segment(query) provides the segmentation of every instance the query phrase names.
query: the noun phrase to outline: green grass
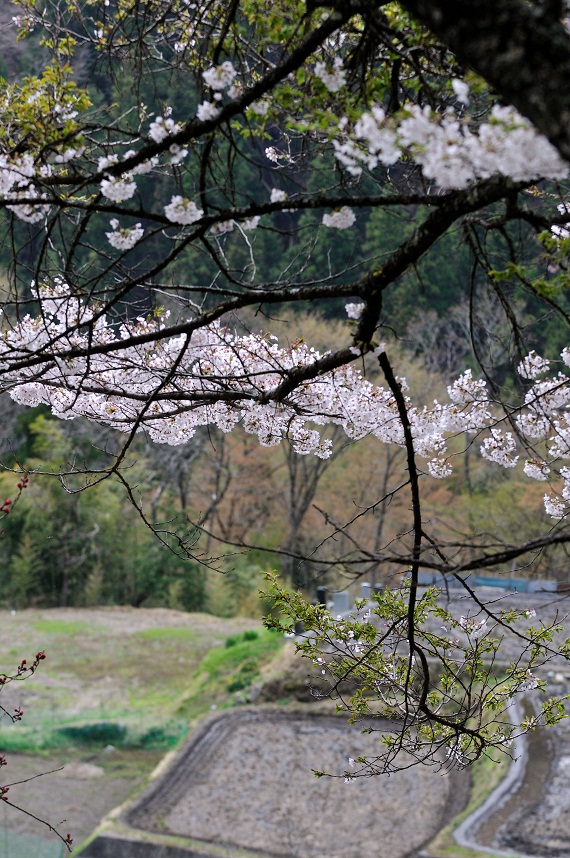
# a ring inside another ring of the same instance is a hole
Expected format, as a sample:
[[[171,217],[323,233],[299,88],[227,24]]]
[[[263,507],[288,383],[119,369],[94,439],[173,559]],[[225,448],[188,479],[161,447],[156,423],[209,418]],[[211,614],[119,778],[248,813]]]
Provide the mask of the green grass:
[[[110,612],[108,619],[104,610],[70,616],[56,609],[51,617],[47,611],[25,611],[16,617],[8,616],[0,627],[0,644],[12,643],[17,630],[19,647],[14,663],[8,669],[43,648],[47,655],[36,674],[21,685],[23,720],[16,724],[0,720],[0,746],[3,751],[16,751],[47,755],[54,750],[65,749],[71,753],[85,748],[92,754],[108,745],[128,750],[147,749],[168,750],[178,743],[188,728],[188,721],[216,706],[229,706],[236,702],[235,693],[258,679],[260,668],[282,644],[281,637],[265,630],[248,628],[244,619],[224,620],[202,615],[188,615],[183,624],[154,626],[141,623],[146,614],[126,610],[124,628],[117,620],[117,612]],[[223,642],[230,636],[236,643],[227,650]]]
[[[94,626],[82,621],[48,620],[41,618],[30,623],[33,634],[52,637],[46,644],[48,658],[35,676],[27,680],[23,688],[35,691],[35,701],[28,707],[24,702],[25,716],[21,723],[0,722],[0,746],[2,750],[44,754],[60,749],[97,751],[108,745],[123,749],[167,750],[175,746],[186,733],[189,721],[215,707],[223,708],[235,704],[237,696],[259,679],[261,667],[270,660],[284,642],[282,636],[266,629],[251,629],[223,637],[219,629],[202,636],[192,627],[153,627],[120,637],[100,625]],[[77,712],[77,700],[86,695],[97,700]],[[100,695],[95,688],[107,689],[110,679],[114,686]],[[42,684],[42,674],[50,677],[50,683]]]
[[[236,693],[244,691],[259,678],[261,667],[273,658],[284,642],[283,636],[267,629],[261,629],[254,638],[249,632],[238,635],[231,636],[231,644],[227,639],[224,645],[211,649],[203,659],[180,703],[177,714],[188,719],[196,718],[212,707],[223,708],[232,704]]]
[[[27,609],[14,615],[8,611],[0,612],[0,654],[5,662],[0,672],[13,672],[24,657],[30,662],[36,652],[44,649],[47,657],[32,677],[11,687],[17,698],[0,698],[9,707],[21,704],[25,714],[21,723],[10,724],[8,719],[0,720],[0,746],[2,753],[19,752],[36,757],[38,770],[48,771],[73,762],[89,762],[102,768],[105,774],[97,789],[105,789],[105,784],[124,801],[129,791],[142,787],[147,777],[168,750],[175,748],[189,728],[189,721],[208,712],[212,705],[222,707],[236,705],[236,692],[226,690],[234,682],[242,688],[259,676],[259,670],[282,644],[282,637],[261,631],[258,620],[240,618],[221,619],[210,615],[157,612],[128,608],[96,609]],[[87,782],[84,789],[78,787],[77,804],[90,803],[90,786]],[[90,830],[81,806],[75,814],[78,829]],[[224,643],[228,637],[235,638],[235,645],[226,649]],[[14,770],[18,761],[13,754]]]
[[[255,658],[261,661],[266,660],[266,656],[275,654],[283,643],[283,637],[279,634],[267,629],[261,629],[256,638],[252,639],[246,631],[233,645],[227,647],[227,643],[222,647],[217,647],[210,650],[203,659],[200,666],[200,672],[206,671],[213,679],[237,667],[247,658]]]
[[[166,751],[176,746],[185,735],[188,727],[187,722],[181,718],[168,718],[160,720],[155,718],[142,719],[130,711],[123,713],[102,714],[100,718],[93,718],[92,712],[76,715],[59,713],[57,718],[36,716],[18,724],[0,727],[0,746],[4,752],[14,752],[46,754],[57,750],[68,749],[99,751],[109,746],[126,750],[133,749]]]
[[[94,634],[93,630],[86,622],[69,622],[61,620],[38,620],[33,625],[34,629],[42,634],[55,635],[63,635],[71,637],[88,634]],[[99,634],[102,629],[98,629]]]
[[[171,628],[165,627],[157,627],[138,632],[133,636],[137,638],[150,641],[159,641],[174,640],[191,641],[196,638],[196,634],[191,628],[183,627],[175,627]]]

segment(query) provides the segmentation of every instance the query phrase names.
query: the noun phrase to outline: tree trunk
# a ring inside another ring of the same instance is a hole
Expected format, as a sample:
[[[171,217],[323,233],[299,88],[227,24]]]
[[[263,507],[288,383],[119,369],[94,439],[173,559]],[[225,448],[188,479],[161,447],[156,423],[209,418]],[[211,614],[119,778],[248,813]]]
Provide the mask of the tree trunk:
[[[557,2],[532,3],[516,0],[402,0],[402,5],[427,26],[453,51],[460,61],[471,67],[491,84],[505,101],[513,105],[544,134],[566,159],[570,160],[570,37],[562,21],[562,4]]]

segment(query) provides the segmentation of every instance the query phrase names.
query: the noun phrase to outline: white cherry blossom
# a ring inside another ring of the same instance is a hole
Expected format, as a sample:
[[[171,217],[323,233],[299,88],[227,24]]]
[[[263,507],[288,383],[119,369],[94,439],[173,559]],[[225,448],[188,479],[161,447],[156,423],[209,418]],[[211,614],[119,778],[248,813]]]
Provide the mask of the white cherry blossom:
[[[113,231],[105,233],[110,244],[116,249],[124,251],[132,249],[142,237],[144,234],[144,230],[139,222],[133,228],[121,228],[118,219],[113,219],[110,223]]]
[[[169,152],[171,153],[170,164],[174,166],[180,164],[188,154],[188,149],[181,147],[177,144],[172,144],[169,148]]]
[[[220,65],[211,67],[203,72],[202,76],[205,82],[214,90],[222,90],[232,85],[237,73],[233,65],[230,61],[225,61]]]
[[[173,119],[169,116],[159,116],[150,124],[149,131],[149,136],[154,142],[159,143],[166,139],[169,136],[178,132],[181,128],[180,124],[175,123]]]
[[[133,197],[136,192],[137,187],[131,176],[127,174],[125,176],[117,177],[111,177],[103,179],[100,186],[101,192],[103,195],[112,201],[118,203],[125,201]]]
[[[319,427],[331,423],[340,425],[351,440],[373,435],[384,443],[404,445],[404,434],[392,392],[367,380],[359,368],[344,365],[329,373],[318,374],[281,401],[270,400],[291,367],[309,366],[323,356],[304,342],[282,349],[275,339],[259,335],[238,336],[217,322],[194,331],[189,347],[184,337],[172,337],[89,356],[62,360],[67,350],[105,343],[106,348],[142,334],[159,334],[166,324],[166,318],[140,319],[133,323],[126,322],[117,331],[101,317],[90,333],[68,332],[70,324],[86,326],[92,317],[92,310],[74,296],[61,280],[38,288],[44,315],[24,318],[18,327],[5,330],[0,345],[0,367],[5,356],[11,362],[20,355],[43,354],[46,364],[39,381],[35,365],[11,375],[8,364],[2,368],[17,401],[27,404],[47,403],[56,415],[68,419],[80,415],[127,431],[145,411],[142,424],[150,437],[161,443],[180,444],[191,438],[198,426],[211,424],[228,433],[238,422],[264,446],[275,446],[286,437],[301,456],[311,454],[325,458],[331,455],[331,442],[322,439]],[[419,455],[424,456],[434,472],[451,468],[445,457],[445,435],[449,424],[454,432],[477,424],[481,431],[490,423],[478,400],[458,411],[455,406],[416,409],[409,399],[405,380],[400,378]],[[174,360],[180,361],[175,382],[165,382]],[[162,391],[147,411],[144,402],[156,390]],[[88,390],[82,389],[88,375]],[[177,398],[168,400],[170,390]]]
[[[452,79],[452,87],[458,101],[467,106],[468,106],[470,102],[469,95],[470,90],[468,84],[464,81],[460,79]]]
[[[215,235],[219,235],[227,233],[233,231],[234,225],[234,219],[230,220],[219,222],[215,224],[211,227],[210,232]]]
[[[198,207],[195,203],[179,195],[172,196],[171,202],[164,208],[166,216],[171,222],[182,225],[189,225],[201,219],[203,215],[203,210]]]
[[[256,101],[251,104],[249,109],[255,114],[261,116],[266,116],[269,110],[270,102],[266,99],[261,99]]]
[[[517,463],[518,457],[513,454],[517,447],[515,439],[512,433],[507,431],[505,432],[497,428],[491,428],[489,434],[484,440],[481,446],[481,454],[486,458],[501,465],[506,468],[514,467]]]
[[[356,217],[352,209],[347,206],[344,206],[330,214],[326,212],[323,216],[322,221],[323,225],[332,228],[343,230],[350,228],[356,222]]]
[[[549,361],[541,357],[533,350],[523,359],[523,360],[518,369],[519,374],[525,378],[529,379],[533,379],[547,371],[548,371],[550,365]]]
[[[570,237],[570,223],[565,223],[567,224],[561,225],[553,224],[550,228],[553,235],[561,239],[565,239]],[[562,203],[557,206],[558,211],[563,215],[568,214],[570,217],[570,211],[566,204]]]
[[[260,221],[260,216],[255,216],[240,223],[240,227],[245,231],[252,231],[256,229]]]
[[[349,319],[358,321],[360,318],[365,307],[366,306],[364,302],[357,303],[347,303],[345,306],[345,310]]]
[[[464,188],[472,181],[500,174],[516,181],[535,180],[539,178],[562,179],[568,175],[568,166],[547,139],[536,131],[527,119],[521,116],[514,108],[494,105],[489,120],[473,130],[465,118],[460,122],[452,108],[439,115],[428,106],[411,105],[406,111],[403,119],[396,122],[388,119],[382,107],[377,106],[362,114],[351,130],[345,118],[339,124],[338,135],[332,140],[337,159],[354,175],[358,175],[364,166],[373,171],[378,164],[390,166],[406,156],[421,166],[424,176],[444,189]]]
[[[7,208],[15,214],[22,221],[32,224],[38,223],[44,221],[50,210],[50,205],[38,204],[30,201],[36,199],[46,199],[45,194],[39,194],[37,189],[31,185],[24,189],[19,191],[13,191],[6,194],[6,197],[11,200],[20,200],[23,202],[7,205]]]
[[[524,467],[524,471],[527,476],[538,481],[543,481],[547,480],[550,473],[550,469],[546,464],[546,463],[534,460],[526,460]]]
[[[327,64],[323,62],[316,62],[314,70],[315,74],[323,83],[329,92],[334,93],[338,92],[346,83],[346,72],[343,67],[343,62],[341,57],[336,57],[334,61],[333,68],[327,67]]]
[[[564,516],[566,511],[566,505],[562,500],[551,495],[544,494],[544,503],[545,509],[548,515],[557,520],[561,520]]]
[[[219,114],[219,109],[215,105],[208,101],[203,101],[198,107],[196,114],[197,118],[201,121],[207,121],[216,118]]]

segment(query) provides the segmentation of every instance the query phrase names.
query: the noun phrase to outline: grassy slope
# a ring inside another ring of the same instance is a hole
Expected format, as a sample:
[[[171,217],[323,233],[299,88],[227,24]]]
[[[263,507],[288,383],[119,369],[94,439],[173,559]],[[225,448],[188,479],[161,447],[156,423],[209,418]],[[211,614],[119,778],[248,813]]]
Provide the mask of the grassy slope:
[[[3,784],[66,765],[65,773],[39,778],[10,790],[15,801],[50,821],[68,820],[65,831],[71,830],[77,844],[89,834],[103,816],[141,786],[163,756],[186,732],[190,723],[211,709],[233,705],[244,683],[255,681],[262,665],[271,659],[283,639],[262,629],[258,621],[240,618],[230,619],[165,610],[109,609],[26,610],[14,615],[2,611],[0,626],[0,671],[12,672],[19,662],[43,648],[48,656],[34,677],[21,683],[11,683],[2,690],[1,704],[9,710],[21,705],[25,713],[21,723],[11,725],[6,718],[0,725],[0,753],[8,754],[9,767],[3,771]],[[50,837],[46,829],[10,808],[2,827],[15,832]],[[73,771],[86,763],[92,769],[74,776]]]
[[[173,745],[185,731],[189,721],[214,706],[230,705],[234,694],[257,679],[259,667],[270,658],[282,642],[279,637],[262,629],[254,620],[224,620],[204,615],[189,615],[174,611],[86,610],[26,612],[8,618],[17,633],[18,647],[5,647],[6,627],[0,633],[0,650],[15,658],[0,665],[3,671],[42,648],[48,655],[37,674],[24,683],[13,683],[3,690],[3,702],[8,710],[19,704],[26,712],[21,724],[0,726],[0,745],[3,749],[39,752],[72,745],[109,744],[125,747],[161,748]]]

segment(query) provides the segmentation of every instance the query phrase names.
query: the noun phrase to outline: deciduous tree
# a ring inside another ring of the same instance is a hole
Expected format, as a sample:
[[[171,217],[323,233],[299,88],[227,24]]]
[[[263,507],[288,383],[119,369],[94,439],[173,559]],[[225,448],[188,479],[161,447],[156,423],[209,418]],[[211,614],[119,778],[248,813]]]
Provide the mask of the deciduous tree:
[[[81,416],[110,425],[126,435],[121,451],[98,474],[74,465],[87,484],[115,475],[130,490],[122,466],[137,431],[159,443],[186,444],[201,426],[228,432],[239,423],[266,447],[286,442],[298,456],[331,456],[322,426],[340,427],[354,442],[368,435],[405,452],[406,466],[399,486],[369,508],[405,493],[410,512],[400,540],[353,552],[352,569],[388,562],[410,572],[404,591],[388,593],[359,618],[342,622],[275,587],[276,596],[317,633],[306,652],[319,663],[323,646],[337,652],[326,668],[338,679],[349,672],[378,697],[384,713],[402,720],[397,740],[387,737],[387,754],[360,770],[364,773],[397,766],[395,753],[403,748],[428,761],[442,745],[456,763],[475,759],[490,746],[506,747],[515,730],[535,726],[533,718],[514,728],[503,715],[513,697],[538,684],[534,666],[556,651],[566,656],[570,644],[554,647],[552,627],[520,631],[520,656],[502,680],[492,680],[486,665],[497,657],[490,627],[507,630],[525,615],[498,613],[475,599],[470,614],[456,619],[417,586],[420,565],[458,579],[467,571],[489,569],[570,539],[566,521],[570,497],[568,348],[545,359],[532,349],[548,345],[528,322],[530,311],[567,323],[568,158],[570,37],[557,4],[505,0],[481,3],[272,2],[152,0],[60,3],[19,0],[18,34],[40,39],[49,58],[42,75],[5,85],[0,108],[0,198],[12,260],[11,294],[5,299],[0,355],[0,387],[23,405],[47,404],[63,420]],[[421,273],[451,229],[470,253],[469,300],[472,334],[484,298],[497,310],[517,371],[483,362],[482,377],[464,365],[442,401],[416,405],[398,371],[396,337],[405,336],[409,316],[398,306],[402,293],[430,305],[430,286]],[[545,509],[550,519],[540,536],[511,542],[474,538],[442,542],[422,513],[423,485],[451,475],[461,437],[499,467],[523,467],[528,478],[546,482]],[[346,314],[345,343],[321,352],[295,336],[295,317],[314,306]],[[182,556],[200,553],[185,531],[156,527],[159,538]],[[118,104],[107,104],[82,81],[88,68],[106,78]],[[291,337],[278,343],[271,332],[271,312],[286,305],[291,316]],[[395,225],[359,252],[369,212],[382,212],[375,222]],[[461,638],[430,632],[429,618],[439,618]],[[360,690],[349,705],[356,716],[370,707]],[[552,722],[561,715],[558,702],[546,702],[542,716]]]

